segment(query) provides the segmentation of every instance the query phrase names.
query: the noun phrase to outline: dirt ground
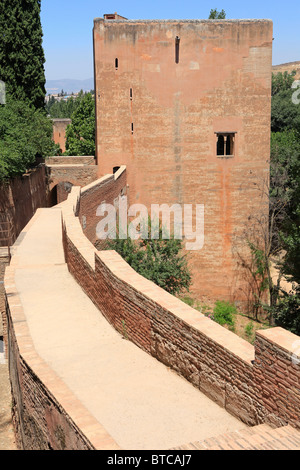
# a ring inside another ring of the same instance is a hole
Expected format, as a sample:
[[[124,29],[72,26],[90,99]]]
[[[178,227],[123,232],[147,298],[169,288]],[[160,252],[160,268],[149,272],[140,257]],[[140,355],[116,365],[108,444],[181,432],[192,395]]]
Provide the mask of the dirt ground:
[[[0,363],[0,450],[17,450],[13,428],[12,424],[11,413],[11,402],[12,404],[10,385],[7,364]]]

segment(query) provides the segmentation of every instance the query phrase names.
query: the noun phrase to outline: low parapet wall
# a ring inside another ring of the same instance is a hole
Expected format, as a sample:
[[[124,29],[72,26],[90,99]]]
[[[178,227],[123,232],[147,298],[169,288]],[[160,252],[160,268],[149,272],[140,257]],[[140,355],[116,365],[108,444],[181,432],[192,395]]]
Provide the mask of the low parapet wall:
[[[6,339],[8,355],[9,372],[12,392],[12,415],[17,445],[20,450],[118,450],[119,446],[105,429],[81,402],[64,382],[41,357],[37,351],[31,335],[30,328],[22,303],[21,297],[16,284],[16,270],[24,268],[20,257],[17,252],[12,258],[10,266],[6,268],[5,277],[6,311]],[[35,215],[23,230],[13,249],[17,248],[17,243],[21,244],[27,233],[38,220],[40,215],[38,210]],[[38,273],[39,265],[35,265],[34,270]],[[45,209],[50,212],[57,209]],[[41,269],[45,266],[41,260]]]
[[[96,164],[95,157],[93,156],[67,156],[63,155],[65,156],[53,156],[49,157],[45,160],[46,165],[68,165],[72,164],[90,165],[94,165]]]
[[[127,191],[126,181],[126,167],[122,166],[115,174],[102,177],[96,181],[82,188],[80,193],[79,218],[85,236],[94,244],[97,240],[96,231],[99,220],[99,216],[97,216],[97,208],[103,203],[108,203],[118,207],[118,199],[120,195],[125,195]]]
[[[45,172],[45,165],[40,165],[39,167],[21,176],[14,178],[6,184],[4,183],[0,185],[0,247],[11,246],[15,241],[21,231],[27,224],[38,208],[47,206],[47,190]]]
[[[75,188],[63,208],[63,239],[65,254],[70,272],[111,324],[125,337],[184,377],[229,412],[251,426],[265,422],[278,426],[288,423],[295,427],[300,427],[300,368],[295,346],[300,338],[281,328],[276,328],[257,333],[255,347],[206,317],[138,274],[115,251],[102,251],[98,252],[83,233],[78,216],[84,212],[84,199],[88,194]],[[97,192],[110,188],[115,182],[111,175],[89,186],[90,196],[99,201]],[[95,218],[85,219],[85,233],[94,243]],[[111,203],[117,192],[112,191],[105,201]],[[282,377],[286,373],[286,380]]]

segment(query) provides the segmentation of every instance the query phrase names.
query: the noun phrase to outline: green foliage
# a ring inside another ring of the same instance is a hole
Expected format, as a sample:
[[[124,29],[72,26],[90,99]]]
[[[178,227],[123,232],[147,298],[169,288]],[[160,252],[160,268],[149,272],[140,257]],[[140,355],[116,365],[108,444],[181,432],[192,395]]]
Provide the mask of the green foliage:
[[[283,258],[278,264],[280,275],[288,280],[297,283],[293,292],[287,293],[277,288],[276,302],[265,308],[270,311],[273,316],[276,325],[281,326],[295,333],[300,335],[300,290],[298,286],[300,282],[300,106],[293,103],[292,98],[293,91],[292,86],[295,79],[295,72],[290,73],[285,72],[274,75],[272,79],[272,109],[271,162],[270,195],[270,212],[276,218],[275,231],[278,236],[273,239],[274,248],[283,254]],[[281,209],[274,213],[272,209],[276,204],[276,200],[281,202]]]
[[[296,71],[291,71],[293,72],[289,73],[286,70],[285,72],[273,73],[272,76],[272,96],[274,96],[283,91],[286,91],[291,90],[292,85],[295,79]]]
[[[300,106],[295,105],[292,100],[292,96],[295,90],[292,89],[292,85],[295,79],[295,71],[290,74],[285,72],[283,73],[273,74],[272,83],[272,101],[271,124],[272,132],[281,132],[285,130],[291,130],[298,133],[300,132]]]
[[[269,282],[267,272],[268,274],[269,261],[266,255],[264,250],[260,249],[252,242],[248,241],[248,245],[250,249],[252,255],[254,268],[252,274],[257,281],[258,290],[259,294],[263,293],[267,290],[269,286]],[[260,299],[260,295],[258,296]]]
[[[188,305],[188,306],[193,307],[195,303],[195,300],[191,297],[188,295],[186,295],[179,299],[182,301]]]
[[[14,100],[7,96],[7,105],[0,105],[0,180],[2,181],[24,173],[30,168],[35,165],[36,157],[44,157],[53,153],[54,145],[52,138],[52,124],[45,114],[43,110],[37,110],[26,103]]]
[[[282,291],[282,295],[275,309],[274,316],[275,321],[276,325],[284,328],[288,330],[297,335],[300,335],[300,286],[296,286],[294,290],[288,293]]]
[[[289,204],[293,199],[293,195],[299,184],[299,166],[300,144],[300,139],[294,130],[289,130],[285,129],[279,132],[271,132],[271,183],[270,185],[271,197],[279,197],[286,200]]]
[[[130,238],[124,239],[116,238],[116,240],[110,240],[107,244],[107,248],[117,251],[131,267],[145,278],[150,280],[170,293],[176,295],[188,290],[191,283],[191,277],[187,263],[187,258],[182,252],[182,240],[177,240],[170,236],[170,239],[162,239],[162,231],[160,228],[159,239],[140,239],[135,241]]]
[[[1,33],[0,50],[0,79],[5,82],[7,91],[16,101],[25,101],[37,108],[44,109],[44,100],[46,92],[45,87],[45,80],[44,65],[45,59],[42,44],[42,30],[40,18],[41,1],[39,0],[1,0],[0,17],[0,29]]]
[[[213,319],[222,326],[225,325],[229,326],[232,330],[234,327],[234,315],[238,313],[236,307],[229,302],[223,301],[217,301],[214,308],[213,313]]]
[[[215,8],[216,9],[211,9],[210,14],[208,19],[224,19],[226,18],[226,14],[224,10],[219,11]]]
[[[251,337],[253,334],[254,325],[252,321],[251,321],[246,325],[245,329],[245,333],[248,338],[252,338]]]
[[[300,284],[300,204],[293,214],[295,218],[290,223],[287,229],[281,235],[283,247],[286,253],[284,258],[282,262],[282,269],[284,273],[288,280],[293,281]]]
[[[296,105],[292,102],[291,93],[288,89],[293,81],[294,74],[281,74],[275,97],[278,98],[278,115],[284,116],[283,110],[291,107],[292,111],[290,115],[287,114],[287,118],[281,118],[278,132],[272,132],[271,139],[271,168],[270,191],[270,203],[277,199],[285,203],[285,209],[279,222],[277,228],[279,233],[278,244],[285,253],[285,256],[281,264],[282,273],[293,281],[300,283],[300,174],[300,136],[299,132],[300,114],[300,106]]]
[[[48,115],[52,118],[58,118],[62,119],[65,118],[71,118],[73,113],[74,113],[80,104],[80,100],[83,95],[83,91],[76,97],[71,96],[66,100],[62,100],[58,101],[52,96],[49,100],[46,105],[46,111]]]
[[[71,116],[72,122],[67,128],[66,133],[66,155],[95,155],[95,104],[94,99],[91,93],[87,93],[80,98],[78,106]]]

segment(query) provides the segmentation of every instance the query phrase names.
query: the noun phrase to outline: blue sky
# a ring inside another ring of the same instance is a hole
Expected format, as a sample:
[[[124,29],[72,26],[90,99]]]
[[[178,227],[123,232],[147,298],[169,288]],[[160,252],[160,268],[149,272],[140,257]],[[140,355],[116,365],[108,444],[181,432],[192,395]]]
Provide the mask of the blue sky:
[[[234,0],[203,1],[187,0],[152,0],[148,1],[138,0],[115,1],[97,0],[42,0],[42,8],[41,17],[44,35],[43,43],[46,59],[45,67],[47,80],[68,78],[75,79],[85,79],[93,77],[93,52],[92,37],[93,19],[97,17],[103,17],[103,14],[116,12],[129,19],[207,19],[211,8],[224,9],[228,19],[263,18],[272,19],[274,23],[273,65],[300,60],[299,40],[300,10],[300,0],[281,1],[275,0],[254,0],[250,1]]]

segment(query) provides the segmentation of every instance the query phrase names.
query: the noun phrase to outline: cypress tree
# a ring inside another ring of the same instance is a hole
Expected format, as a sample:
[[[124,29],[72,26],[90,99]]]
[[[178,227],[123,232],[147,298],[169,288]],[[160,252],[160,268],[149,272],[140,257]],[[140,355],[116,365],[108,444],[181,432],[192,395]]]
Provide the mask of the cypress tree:
[[[45,59],[42,44],[42,39],[43,35],[40,17],[41,5],[41,0],[0,0],[0,79],[6,83],[6,91],[16,100],[26,101],[31,104],[36,108],[44,108],[45,104],[44,100],[46,92],[45,87],[45,74],[44,67]]]

